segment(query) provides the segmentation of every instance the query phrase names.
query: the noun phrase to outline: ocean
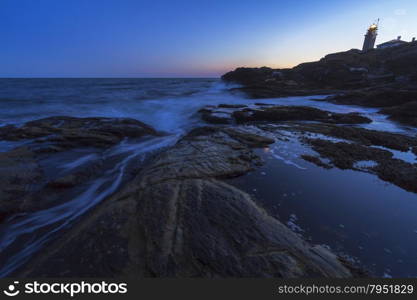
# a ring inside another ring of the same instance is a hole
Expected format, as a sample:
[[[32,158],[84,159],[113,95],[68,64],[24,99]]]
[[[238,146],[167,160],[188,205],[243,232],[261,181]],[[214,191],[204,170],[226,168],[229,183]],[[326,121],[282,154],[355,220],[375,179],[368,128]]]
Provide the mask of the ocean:
[[[0,79],[0,125],[11,124],[22,124],[27,121],[50,116],[99,117],[127,117],[137,119],[150,125],[159,130],[174,133],[183,132],[200,123],[197,113],[198,109],[206,105],[215,105],[223,103],[234,104],[252,104],[260,102],[288,105],[306,105],[337,112],[359,112],[371,118],[374,122],[366,126],[370,128],[396,132],[407,132],[406,128],[386,120],[385,116],[377,114],[377,109],[339,105],[311,100],[325,98],[317,94],[309,97],[291,97],[275,99],[249,100],[242,94],[227,92],[233,86],[224,84],[218,79],[209,78],[205,79],[172,78],[156,79],[152,78],[146,79],[102,78],[98,79],[90,78],[57,79]]]

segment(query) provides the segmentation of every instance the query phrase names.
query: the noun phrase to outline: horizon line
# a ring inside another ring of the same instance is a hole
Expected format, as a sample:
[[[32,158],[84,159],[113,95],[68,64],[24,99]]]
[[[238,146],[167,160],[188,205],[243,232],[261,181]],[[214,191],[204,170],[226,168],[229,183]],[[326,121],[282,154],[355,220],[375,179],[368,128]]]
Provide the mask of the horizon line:
[[[167,77],[162,76],[160,77],[155,77],[151,76],[147,77],[127,77],[119,76],[121,77],[113,76],[105,77],[101,76],[95,77],[79,77],[75,76],[67,77],[63,76],[55,77],[1,77],[0,75],[0,79],[220,79],[221,77],[222,76],[214,77],[190,76],[185,76],[171,77],[173,76]]]

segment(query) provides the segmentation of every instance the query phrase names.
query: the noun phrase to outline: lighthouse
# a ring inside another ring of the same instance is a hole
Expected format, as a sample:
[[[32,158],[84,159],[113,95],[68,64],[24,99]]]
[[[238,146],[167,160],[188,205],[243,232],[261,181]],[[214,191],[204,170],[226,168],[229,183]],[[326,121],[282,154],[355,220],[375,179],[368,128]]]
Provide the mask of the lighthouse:
[[[377,23],[373,23],[368,29],[366,35],[365,33],[365,37],[362,50],[364,52],[374,48],[375,43],[377,34],[378,26],[378,21]]]

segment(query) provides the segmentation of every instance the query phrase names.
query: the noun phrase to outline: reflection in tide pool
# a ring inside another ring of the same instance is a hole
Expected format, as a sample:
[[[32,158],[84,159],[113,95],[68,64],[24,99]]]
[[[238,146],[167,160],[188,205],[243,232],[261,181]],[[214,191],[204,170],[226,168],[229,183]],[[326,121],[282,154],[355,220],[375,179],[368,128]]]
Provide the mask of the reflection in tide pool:
[[[298,143],[296,138],[290,138],[287,143],[280,141],[271,146],[267,151],[261,149],[257,152],[265,159],[266,165],[244,176],[228,181],[251,194],[265,208],[293,230],[316,244],[325,244],[338,253],[347,254],[355,261],[378,276],[409,277],[417,277],[417,196],[389,183],[385,182],[370,174],[350,170],[324,169],[297,157],[301,154],[313,154],[312,150]],[[274,153],[279,153],[281,158],[277,160]],[[361,162],[366,165],[371,162]]]

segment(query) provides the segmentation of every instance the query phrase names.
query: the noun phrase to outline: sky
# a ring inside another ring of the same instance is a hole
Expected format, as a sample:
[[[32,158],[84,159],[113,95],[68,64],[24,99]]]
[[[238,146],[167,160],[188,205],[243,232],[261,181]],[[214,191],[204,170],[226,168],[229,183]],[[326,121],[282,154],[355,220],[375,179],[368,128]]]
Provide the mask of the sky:
[[[376,43],[381,43],[401,35],[405,41],[417,35],[417,0],[411,0],[339,0],[293,1],[281,0],[221,0],[170,0],[0,0],[0,77],[217,77],[226,72],[240,66],[254,67],[267,66],[276,68],[291,67],[303,62],[318,60],[326,54],[361,47],[367,27],[376,19],[380,17],[380,28]]]

